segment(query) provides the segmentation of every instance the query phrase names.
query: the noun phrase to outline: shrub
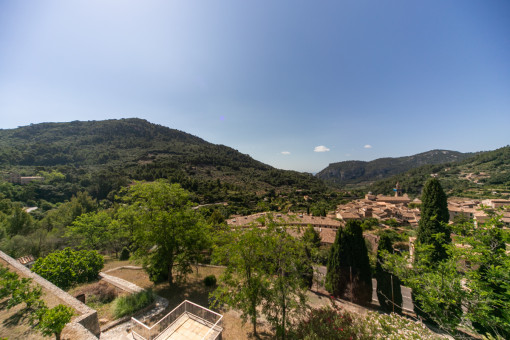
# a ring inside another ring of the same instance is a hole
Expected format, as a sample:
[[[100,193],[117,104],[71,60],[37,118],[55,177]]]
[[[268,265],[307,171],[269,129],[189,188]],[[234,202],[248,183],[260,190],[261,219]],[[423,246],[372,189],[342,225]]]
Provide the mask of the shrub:
[[[356,326],[353,322],[352,316],[347,312],[343,312],[339,309],[334,309],[330,307],[325,307],[323,308],[311,310],[308,316],[298,324],[290,335],[290,339],[301,339],[318,340],[325,339],[332,340],[357,339],[358,331]]]
[[[56,251],[43,258],[39,258],[32,267],[32,271],[38,274],[64,290],[69,288],[74,285],[80,283],[89,282],[95,280],[103,267],[104,263],[103,257],[93,250],[90,251],[86,250],[75,251],[70,248],[66,248],[60,251]]]
[[[217,281],[215,276],[213,275],[209,275],[204,278],[204,282],[205,286],[209,287],[213,287],[216,286]]]
[[[323,308],[311,310],[307,317],[301,320],[297,323],[289,337],[291,339],[322,340],[322,339],[335,340],[351,339],[364,340],[370,340],[374,339],[383,340],[387,339],[392,340],[414,339],[437,340],[445,338],[432,332],[423,323],[413,321],[393,313],[389,315],[370,312],[364,315],[352,314],[346,311],[343,311],[338,308],[322,307]]]
[[[405,339],[428,340],[437,340],[444,339],[444,337],[434,333],[427,328],[422,322],[417,322],[398,315],[394,313],[390,314],[381,314],[374,312],[368,312],[365,316],[360,316],[357,322],[360,326],[359,328],[361,333],[359,339],[395,340]]]
[[[155,297],[151,289],[125,296],[122,296],[116,299],[113,308],[113,312],[116,318],[120,318],[126,315],[131,314],[147,306],[153,302]]]
[[[119,260],[124,261],[129,260],[130,256],[130,254],[129,250],[125,247],[124,247],[121,252]]]

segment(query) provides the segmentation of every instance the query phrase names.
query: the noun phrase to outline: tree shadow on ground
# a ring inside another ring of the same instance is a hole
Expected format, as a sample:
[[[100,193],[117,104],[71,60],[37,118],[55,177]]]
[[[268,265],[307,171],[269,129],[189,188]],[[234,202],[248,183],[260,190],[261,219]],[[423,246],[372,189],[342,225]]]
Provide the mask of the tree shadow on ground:
[[[209,295],[216,287],[206,287],[202,281],[196,280],[187,280],[187,282],[176,283],[170,286],[169,283],[159,284],[154,287],[154,292],[159,295],[165,298],[169,301],[169,308],[173,309],[178,305],[185,300],[187,300],[200,305],[209,309]]]
[[[29,314],[30,316],[30,311],[25,308],[23,308],[7,318],[3,321],[3,325],[7,327],[11,327],[19,325],[23,323],[29,323],[30,321]]]

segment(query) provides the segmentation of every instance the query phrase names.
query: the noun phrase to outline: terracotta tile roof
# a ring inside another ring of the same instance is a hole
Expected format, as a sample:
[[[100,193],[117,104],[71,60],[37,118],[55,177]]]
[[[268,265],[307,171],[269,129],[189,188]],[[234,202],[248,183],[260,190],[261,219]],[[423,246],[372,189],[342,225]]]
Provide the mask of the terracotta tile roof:
[[[286,224],[288,225],[305,226],[309,225],[336,228],[342,226],[341,222],[335,219],[327,217],[323,217],[315,216],[304,214],[290,214],[272,213],[275,222]],[[229,226],[248,226],[252,224],[261,224],[258,220],[262,218],[265,219],[269,213],[258,213],[253,215],[243,216],[236,216],[226,221]]]
[[[35,261],[34,257],[32,255],[28,255],[18,258],[17,260],[20,264],[25,265]]]

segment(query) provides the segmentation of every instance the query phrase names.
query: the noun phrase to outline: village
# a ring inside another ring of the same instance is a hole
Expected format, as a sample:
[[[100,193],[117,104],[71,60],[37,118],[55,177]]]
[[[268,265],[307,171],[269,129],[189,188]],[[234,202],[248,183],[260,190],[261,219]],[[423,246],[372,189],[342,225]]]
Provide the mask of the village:
[[[344,226],[348,220],[362,220],[370,218],[377,219],[383,227],[389,228],[384,222],[392,221],[394,225],[411,227],[412,229],[417,228],[420,218],[420,208],[421,200],[417,198],[411,200],[407,194],[403,194],[398,182],[397,182],[394,189],[395,196],[375,195],[370,192],[362,199],[356,199],[346,204],[338,205],[335,211],[329,213],[325,216],[314,216],[310,214],[299,213],[299,214],[289,212],[285,214],[280,212],[272,214],[276,222],[291,227],[305,227],[311,225],[320,235],[323,244],[333,244],[335,239],[337,229]],[[500,220],[506,228],[510,228],[510,200],[502,199],[489,199],[479,200],[467,198],[455,198],[448,199],[449,222],[451,224],[461,219],[468,221],[472,219],[475,223],[485,223],[489,218],[487,211],[495,211],[500,208],[502,216]],[[227,224],[231,227],[248,227],[260,224],[269,213],[263,212],[246,216],[236,215],[227,220]]]

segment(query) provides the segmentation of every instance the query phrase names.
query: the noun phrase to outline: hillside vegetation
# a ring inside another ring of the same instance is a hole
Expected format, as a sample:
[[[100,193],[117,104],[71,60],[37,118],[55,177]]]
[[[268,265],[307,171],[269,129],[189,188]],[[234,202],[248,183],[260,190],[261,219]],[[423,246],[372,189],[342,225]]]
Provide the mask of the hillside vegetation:
[[[67,200],[79,191],[86,191],[99,200],[112,200],[121,188],[136,180],[151,181],[160,178],[165,178],[196,194],[196,201],[201,204],[227,201],[237,205],[254,207],[263,195],[295,194],[297,205],[302,204],[303,195],[315,195],[323,200],[328,189],[324,183],[310,174],[276,169],[260,162],[227,146],[213,144],[181,131],[150,123],[141,119],[115,120],[60,123],[43,123],[6,130],[0,130],[0,169],[6,177],[10,173],[15,172],[25,176],[44,175],[44,183],[30,183],[31,190],[9,187],[4,181],[2,193],[9,198],[22,202],[43,200],[55,203]]]
[[[423,184],[426,180],[432,176],[439,179],[444,189],[449,196],[461,196],[477,198],[488,197],[502,197],[506,198],[510,196],[510,146],[506,146],[493,151],[482,152],[461,161],[442,164],[431,165],[427,165],[416,168],[404,173],[377,182],[367,187],[367,189],[375,193],[390,194],[398,180],[403,191],[415,196],[420,194]]]
[[[330,184],[339,187],[366,185],[378,180],[382,180],[424,165],[441,164],[464,160],[472,155],[472,153],[462,153],[454,151],[442,150],[432,150],[427,152],[410,156],[394,158],[382,158],[367,162],[363,161],[347,161],[329,164],[329,166],[319,172],[316,176],[326,181]]]

